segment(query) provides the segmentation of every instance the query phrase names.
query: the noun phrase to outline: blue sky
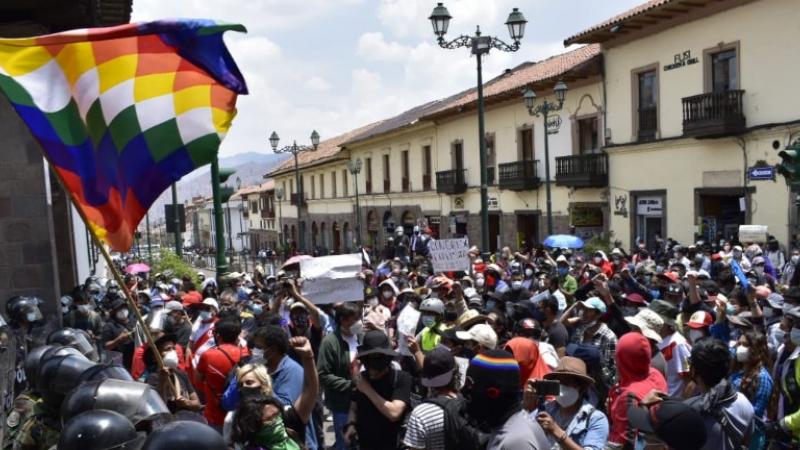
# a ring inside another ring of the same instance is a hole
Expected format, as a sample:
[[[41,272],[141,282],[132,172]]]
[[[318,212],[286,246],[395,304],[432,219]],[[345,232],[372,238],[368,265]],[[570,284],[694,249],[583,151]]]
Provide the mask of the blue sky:
[[[270,151],[266,136],[275,129],[285,143],[293,139],[305,144],[313,128],[325,139],[377,120],[390,117],[421,103],[444,97],[475,85],[475,64],[467,49],[447,50],[437,48],[428,18],[436,2],[427,0],[185,0],[166,2],[162,0],[134,0],[134,21],[181,17],[201,17],[245,24],[249,34],[228,33],[226,40],[249,85],[251,95],[239,97],[239,114],[221,149],[223,156],[252,151]],[[565,51],[562,42],[564,38],[643,2],[638,0],[451,0],[444,2],[453,17],[448,35],[451,39],[460,34],[471,34],[479,24],[483,33],[509,40],[504,23],[512,7],[518,7],[529,21],[520,51],[512,54],[494,50],[484,64],[484,80],[526,61],[539,60]]]

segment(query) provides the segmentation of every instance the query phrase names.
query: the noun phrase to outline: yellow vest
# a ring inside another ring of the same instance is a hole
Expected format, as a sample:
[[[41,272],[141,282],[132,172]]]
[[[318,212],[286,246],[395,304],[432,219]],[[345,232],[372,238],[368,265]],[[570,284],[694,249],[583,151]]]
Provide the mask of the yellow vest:
[[[439,343],[441,339],[441,332],[447,327],[442,323],[437,324],[432,327],[427,327],[423,329],[420,333],[420,347],[423,352],[428,352],[434,349]],[[434,327],[438,329],[437,331],[434,331]]]

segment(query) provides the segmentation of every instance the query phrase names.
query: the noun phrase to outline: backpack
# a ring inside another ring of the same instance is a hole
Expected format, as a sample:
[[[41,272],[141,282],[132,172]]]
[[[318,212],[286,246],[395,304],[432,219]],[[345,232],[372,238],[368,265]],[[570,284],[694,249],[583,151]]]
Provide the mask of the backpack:
[[[481,450],[486,448],[489,439],[489,435],[480,431],[478,428],[469,424],[466,418],[462,413],[466,406],[466,400],[460,395],[454,398],[439,396],[426,399],[423,403],[430,403],[442,408],[444,415],[445,450]]]

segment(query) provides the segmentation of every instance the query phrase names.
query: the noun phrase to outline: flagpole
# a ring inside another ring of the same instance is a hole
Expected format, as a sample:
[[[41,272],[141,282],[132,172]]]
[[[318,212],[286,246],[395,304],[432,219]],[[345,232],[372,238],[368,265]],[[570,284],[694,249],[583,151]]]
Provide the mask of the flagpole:
[[[124,279],[118,271],[101,239],[97,236],[95,230],[91,225],[83,210],[79,207],[71,191],[66,189],[57,171],[54,170],[48,158],[45,156],[61,187],[71,201],[88,230],[95,244],[99,249],[111,271],[113,277],[122,290],[125,295],[125,299],[129,307],[133,311],[137,321],[141,328],[160,370],[165,368],[163,360],[140,311],[134,300],[130,291],[124,281]],[[167,377],[168,383],[177,399],[180,395],[171,378]]]

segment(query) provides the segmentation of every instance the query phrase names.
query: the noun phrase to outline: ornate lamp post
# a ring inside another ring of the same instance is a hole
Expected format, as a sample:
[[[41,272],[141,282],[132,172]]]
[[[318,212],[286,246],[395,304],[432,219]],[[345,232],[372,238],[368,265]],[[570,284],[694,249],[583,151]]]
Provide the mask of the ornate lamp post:
[[[278,225],[279,243],[282,249],[285,250],[285,237],[283,233],[282,216],[282,201],[284,197],[284,192],[282,187],[276,187],[274,191],[275,197],[278,201],[279,216]]]
[[[285,153],[293,154],[295,166],[295,182],[297,186],[296,200],[299,235],[299,241],[298,252],[305,252],[305,223],[301,220],[303,195],[303,187],[300,179],[298,157],[299,153],[306,151],[316,151],[321,137],[315,129],[310,135],[312,146],[298,146],[295,140],[292,145],[278,149],[279,137],[275,131],[271,133],[269,140],[274,152],[278,154]]]
[[[549,142],[548,123],[548,115],[562,109],[566,94],[568,89],[566,84],[562,81],[558,81],[553,88],[557,103],[552,103],[545,100],[542,104],[536,105],[536,94],[532,89],[528,88],[523,95],[523,101],[531,116],[543,116],[543,123],[545,150],[545,181],[546,193],[547,215],[547,232],[548,236],[553,234],[550,177]]]
[[[356,236],[357,244],[360,248],[362,244],[361,229],[361,214],[359,200],[358,181],[357,179],[358,175],[361,171],[363,165],[362,160],[359,158],[354,161],[352,160],[348,160],[347,165],[349,171],[354,177],[356,209]]]
[[[432,24],[439,46],[446,49],[453,49],[463,47],[469,47],[477,62],[477,92],[480,176],[481,214],[481,248],[486,256],[489,251],[488,191],[487,178],[483,88],[482,77],[482,56],[489,53],[492,48],[508,52],[514,52],[519,49],[527,21],[517,8],[513,8],[506,22],[513,44],[508,44],[496,37],[482,35],[478,26],[474,36],[462,35],[447,43],[444,38],[449,26],[449,22],[452,17],[442,3],[438,3],[429,18]]]

